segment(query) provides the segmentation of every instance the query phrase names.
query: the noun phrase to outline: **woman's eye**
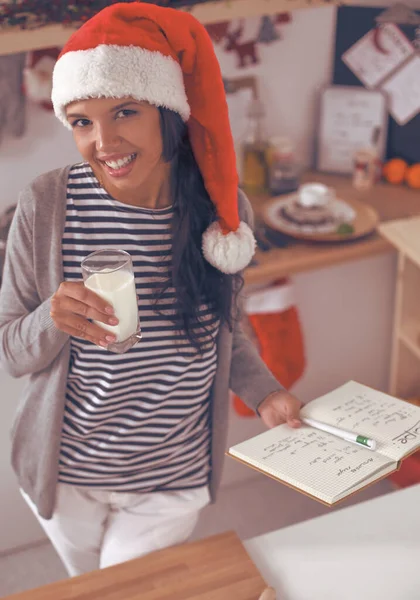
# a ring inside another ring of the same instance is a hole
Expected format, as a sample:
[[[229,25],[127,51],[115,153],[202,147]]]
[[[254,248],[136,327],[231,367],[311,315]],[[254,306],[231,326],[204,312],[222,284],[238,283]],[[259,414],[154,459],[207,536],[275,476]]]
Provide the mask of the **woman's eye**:
[[[122,118],[127,117],[133,115],[137,113],[137,111],[128,109],[122,109],[116,113],[116,118]]]
[[[91,122],[90,120],[81,118],[82,119],[78,119],[72,122],[72,127],[86,127],[91,124]]]

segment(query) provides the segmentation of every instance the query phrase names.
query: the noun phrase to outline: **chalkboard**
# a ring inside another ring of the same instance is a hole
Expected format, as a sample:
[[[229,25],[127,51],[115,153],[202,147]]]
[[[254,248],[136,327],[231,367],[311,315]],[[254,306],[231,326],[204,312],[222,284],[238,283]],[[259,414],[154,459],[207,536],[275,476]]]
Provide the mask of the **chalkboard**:
[[[364,87],[361,82],[346,65],[341,58],[343,54],[376,25],[375,18],[385,10],[383,8],[361,7],[338,7],[337,16],[334,65],[332,83],[340,85]],[[420,162],[420,114],[418,114],[405,125],[401,126],[391,116],[389,121],[387,141],[386,158],[400,157],[411,163]],[[410,40],[415,40],[416,26],[408,25],[398,25]]]

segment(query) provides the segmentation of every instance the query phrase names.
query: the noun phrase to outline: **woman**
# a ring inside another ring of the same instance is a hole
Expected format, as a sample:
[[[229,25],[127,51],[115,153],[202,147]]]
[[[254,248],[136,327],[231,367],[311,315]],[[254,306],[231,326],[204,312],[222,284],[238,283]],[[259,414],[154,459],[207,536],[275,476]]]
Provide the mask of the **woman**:
[[[57,117],[71,130],[84,162],[42,175],[22,193],[8,240],[8,252],[0,298],[0,360],[13,376],[30,375],[13,429],[12,461],[23,495],[39,519],[71,575],[118,563],[187,539],[193,529],[200,509],[216,497],[226,443],[229,387],[258,412],[268,428],[282,422],[298,427],[300,403],[275,380],[239,327],[237,307],[241,276],[254,251],[249,202],[238,190],[234,154],[221,75],[210,41],[203,27],[188,14],[145,4],[116,4],[100,12],[73,35],[61,53],[54,72],[52,100]],[[128,250],[133,259],[143,340],[122,356],[106,350],[114,336],[99,323],[116,324],[113,308],[81,283],[80,261],[94,250],[105,247]]]

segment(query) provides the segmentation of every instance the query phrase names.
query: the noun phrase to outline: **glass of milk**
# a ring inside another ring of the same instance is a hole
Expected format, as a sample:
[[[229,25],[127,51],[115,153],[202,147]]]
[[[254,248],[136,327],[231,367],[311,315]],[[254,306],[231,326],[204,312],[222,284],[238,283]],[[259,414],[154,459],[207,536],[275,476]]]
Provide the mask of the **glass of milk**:
[[[118,325],[114,326],[101,322],[96,322],[100,327],[116,335],[116,341],[108,345],[107,350],[117,353],[124,353],[137,343],[141,338],[137,297],[131,255],[123,250],[103,249],[89,254],[82,262],[82,273],[85,286],[107,301],[113,306],[115,314],[119,321]]]

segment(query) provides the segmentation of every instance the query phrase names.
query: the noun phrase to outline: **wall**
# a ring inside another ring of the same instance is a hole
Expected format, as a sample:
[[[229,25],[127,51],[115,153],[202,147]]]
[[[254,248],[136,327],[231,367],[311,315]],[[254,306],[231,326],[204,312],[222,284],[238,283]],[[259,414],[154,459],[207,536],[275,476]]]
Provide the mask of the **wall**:
[[[243,69],[238,67],[235,52],[224,52],[222,44],[215,44],[216,53],[222,66],[223,75],[229,77],[255,75],[258,79],[258,87],[265,106],[267,116],[266,123],[271,135],[291,135],[296,142],[298,152],[303,162],[308,165],[311,161],[315,134],[317,106],[317,93],[322,86],[329,82],[333,56],[333,41],[336,11],[331,7],[323,7],[315,9],[298,10],[292,14],[292,23],[278,26],[282,39],[269,45],[258,44],[258,52],[261,58],[261,64]],[[244,33],[245,37],[251,36],[258,25],[258,18],[247,21]]]
[[[306,341],[308,364],[306,374],[296,386],[295,392],[306,401],[351,378],[384,389],[387,381],[395,268],[394,256],[390,254],[300,275],[295,278],[296,290]],[[328,7],[298,11],[293,16],[293,23],[282,28],[282,41],[270,46],[260,46],[262,65],[244,71],[236,69],[234,56],[216,50],[225,76],[255,73],[259,78],[272,133],[293,133],[304,163],[310,162],[316,120],[314,104],[317,90],[329,80],[335,10]],[[0,179],[2,183],[0,210],[15,202],[19,190],[37,175],[45,171],[79,160],[70,134],[52,115],[34,107],[28,109],[28,129],[21,140],[7,139],[0,146]],[[9,463],[10,446],[8,434],[21,384],[0,371],[1,406],[0,411],[0,551],[39,539],[43,534],[20,497]],[[256,433],[261,428],[257,420],[241,420],[232,415],[229,445]],[[252,476],[252,471],[228,459],[223,481],[225,485]]]
[[[4,139],[0,145],[0,179],[2,186],[0,197],[0,210],[16,202],[20,190],[38,175],[46,171],[75,162],[79,159],[79,155],[73,143],[71,134],[51,113],[30,104],[27,111],[27,128],[23,137],[19,139],[13,138]]]

